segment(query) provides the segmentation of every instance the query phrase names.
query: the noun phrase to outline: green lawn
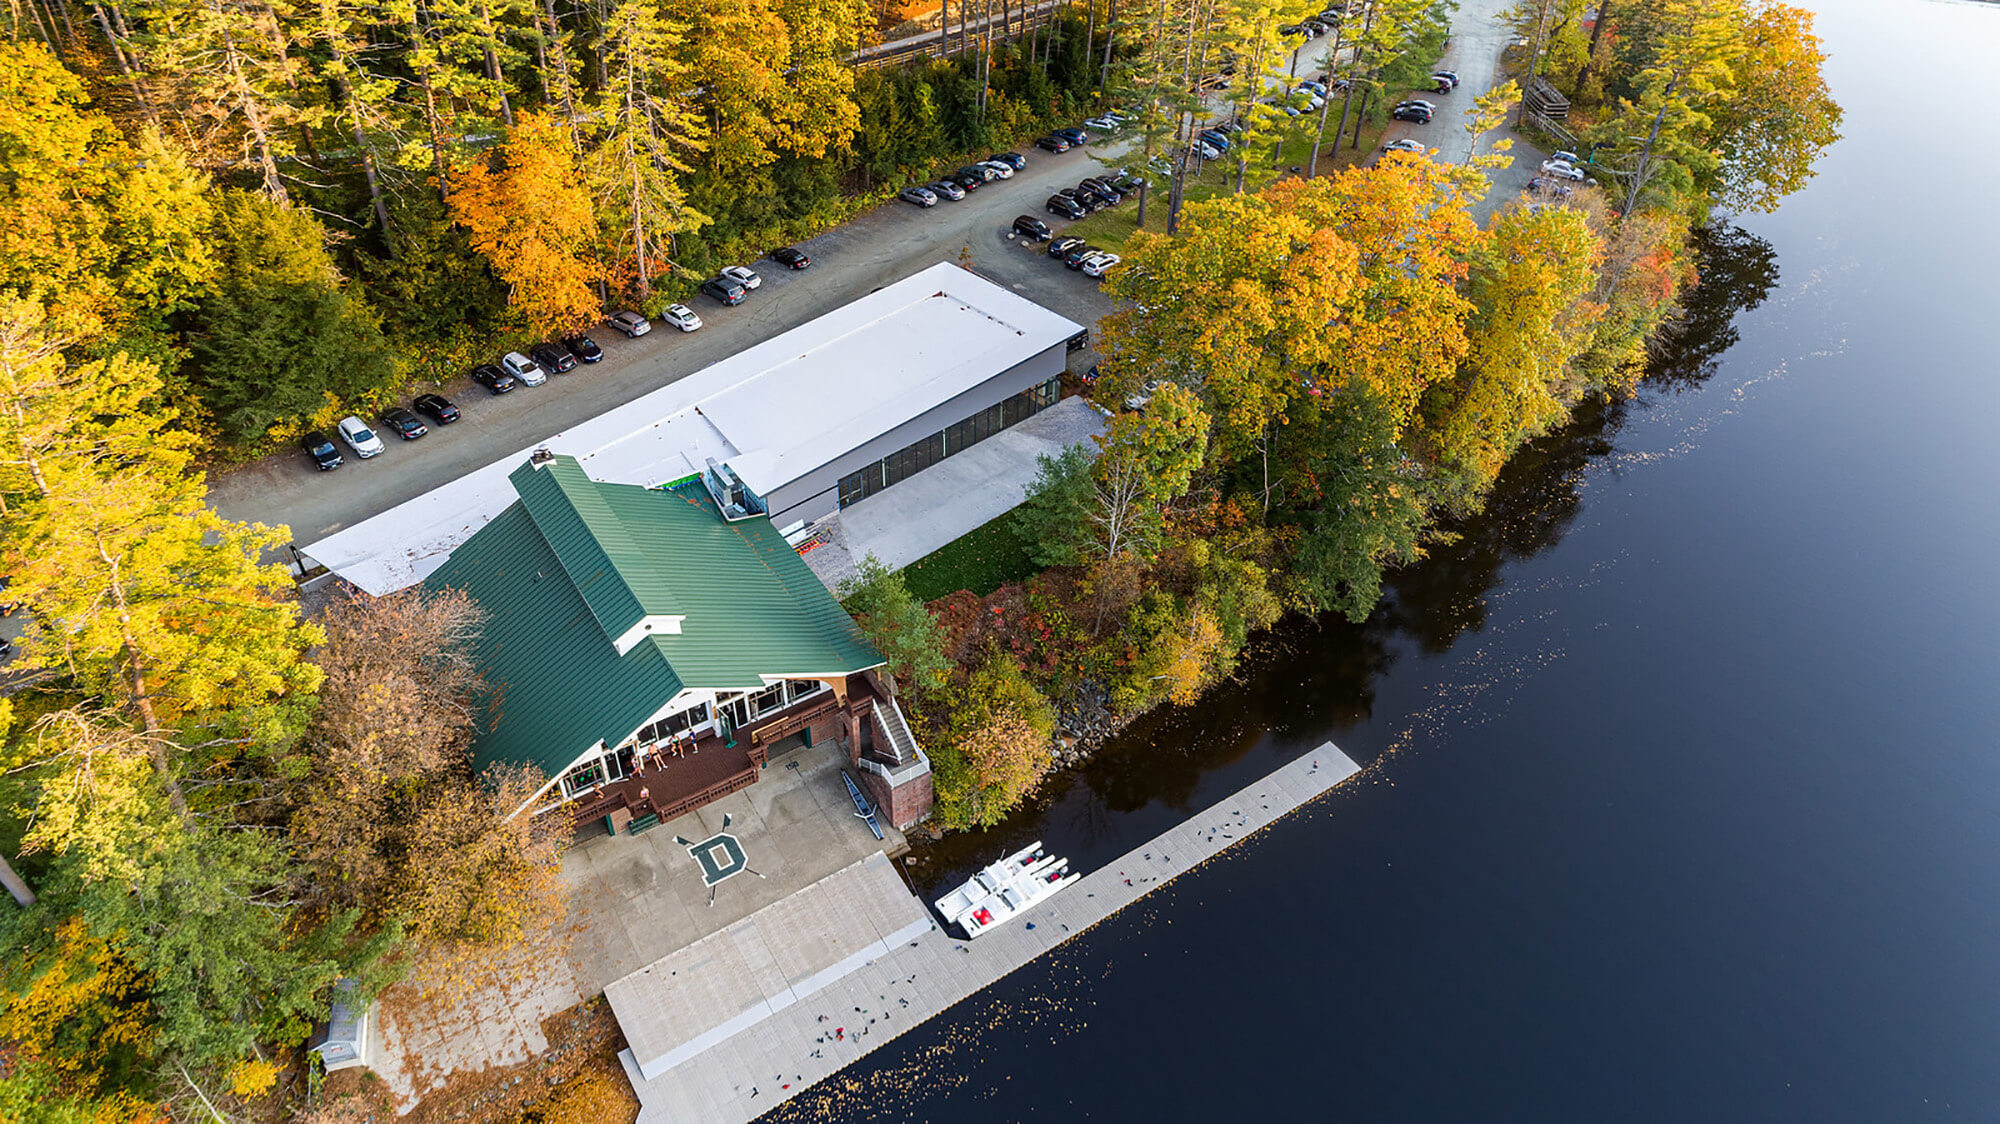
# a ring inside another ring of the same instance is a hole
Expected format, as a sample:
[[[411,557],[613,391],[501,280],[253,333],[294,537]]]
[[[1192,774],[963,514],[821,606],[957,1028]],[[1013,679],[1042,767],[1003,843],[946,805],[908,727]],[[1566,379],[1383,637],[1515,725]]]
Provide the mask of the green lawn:
[[[1023,580],[1037,572],[1006,514],[947,544],[901,570],[910,592],[925,601],[932,601],[963,589],[982,596],[1008,582]]]

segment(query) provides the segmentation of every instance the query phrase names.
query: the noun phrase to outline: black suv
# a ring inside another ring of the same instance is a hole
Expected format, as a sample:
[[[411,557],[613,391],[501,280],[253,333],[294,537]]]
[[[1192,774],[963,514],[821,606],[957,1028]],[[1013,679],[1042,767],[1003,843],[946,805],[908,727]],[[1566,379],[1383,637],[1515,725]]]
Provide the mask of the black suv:
[[[576,358],[564,347],[554,344],[539,344],[530,349],[530,357],[546,370],[555,373],[563,373],[574,369],[577,364]]]
[[[483,364],[474,368],[471,374],[473,381],[485,387],[492,393],[497,395],[511,392],[517,385],[516,377],[497,366],[489,364]]]
[[[1005,164],[1018,171],[1024,169],[1028,163],[1026,157],[1018,153],[1010,152],[994,154],[988,157],[989,162],[996,162]]]
[[[1405,104],[1396,106],[1392,113],[1393,118],[1397,120],[1428,124],[1432,119],[1432,112],[1421,106]]]
[[[311,431],[301,437],[301,445],[311,458],[318,470],[325,471],[339,468],[344,463],[344,459],[334,444],[323,432]]]
[[[718,276],[701,283],[700,291],[726,306],[733,306],[741,303],[747,296],[747,290],[738,282],[728,277]]]
[[[1066,139],[1052,133],[1039,138],[1035,143],[1037,147],[1053,153],[1067,152],[1073,146]]]
[[[965,171],[958,171],[942,177],[943,182],[954,184],[966,192],[975,191],[987,182],[982,175]]]
[[[1081,193],[1094,196],[1108,206],[1113,206],[1123,201],[1123,195],[1112,188],[1108,182],[1095,178],[1089,178],[1080,182],[1077,189]]]
[[[598,362],[605,356],[602,350],[589,336],[564,337],[561,343],[578,361],[587,364]]]
[[[440,395],[434,394],[424,394],[418,396],[413,403],[414,408],[421,413],[428,416],[441,425],[450,424],[459,420],[460,412],[452,402]]]
[[[1100,248],[1086,244],[1082,244],[1072,248],[1065,254],[1063,259],[1066,267],[1072,270],[1080,270],[1083,262],[1087,258],[1100,252]]]
[[[1051,238],[1052,230],[1044,220],[1028,215],[1020,215],[1014,221],[1012,227],[1013,232],[1037,241],[1045,241]]]
[[[396,433],[404,440],[414,440],[428,434],[428,428],[417,415],[408,409],[400,407],[393,407],[383,412],[381,419],[385,427]]]
[[[1050,196],[1045,207],[1051,213],[1060,217],[1074,220],[1083,218],[1088,213],[1087,209],[1073,199],[1065,195],[1059,194]]]
[[[1072,236],[1067,236],[1052,240],[1047,249],[1048,256],[1059,258],[1067,254],[1072,249],[1085,243],[1083,238]]]
[[[1087,142],[1089,138],[1087,133],[1083,129],[1076,127],[1064,127],[1052,130],[1051,135],[1061,138],[1067,141],[1073,146],[1081,145]]]

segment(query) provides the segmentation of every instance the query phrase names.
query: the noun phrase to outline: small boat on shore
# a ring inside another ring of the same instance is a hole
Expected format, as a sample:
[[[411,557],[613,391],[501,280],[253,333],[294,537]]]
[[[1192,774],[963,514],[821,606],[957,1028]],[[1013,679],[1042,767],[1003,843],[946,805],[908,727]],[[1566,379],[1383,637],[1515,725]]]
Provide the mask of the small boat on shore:
[[[848,792],[857,809],[856,816],[864,820],[876,840],[883,840],[884,836],[878,821],[875,808],[846,770],[842,769],[841,775]]]
[[[961,886],[934,902],[940,915],[948,923],[957,925],[972,939],[1000,925],[1052,895],[1078,877],[1066,859],[1046,854],[1039,841],[986,867]]]

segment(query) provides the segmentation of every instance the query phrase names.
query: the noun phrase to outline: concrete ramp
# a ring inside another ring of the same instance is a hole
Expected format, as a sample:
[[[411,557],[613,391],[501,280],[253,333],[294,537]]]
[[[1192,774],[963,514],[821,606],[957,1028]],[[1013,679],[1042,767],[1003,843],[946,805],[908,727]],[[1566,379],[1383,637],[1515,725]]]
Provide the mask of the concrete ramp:
[[[901,944],[932,929],[933,922],[882,852],[878,851],[719,931],[708,935],[607,986],[604,991],[629,1045],[630,1065],[649,1080],[825,988]]]

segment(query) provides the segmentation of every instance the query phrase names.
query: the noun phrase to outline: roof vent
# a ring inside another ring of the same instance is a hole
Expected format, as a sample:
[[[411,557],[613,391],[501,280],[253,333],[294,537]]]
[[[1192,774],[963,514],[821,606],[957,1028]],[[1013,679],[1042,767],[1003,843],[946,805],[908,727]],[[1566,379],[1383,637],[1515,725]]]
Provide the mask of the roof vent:
[[[539,468],[551,462],[556,458],[552,450],[545,446],[538,448],[531,453],[530,462],[533,466]]]

